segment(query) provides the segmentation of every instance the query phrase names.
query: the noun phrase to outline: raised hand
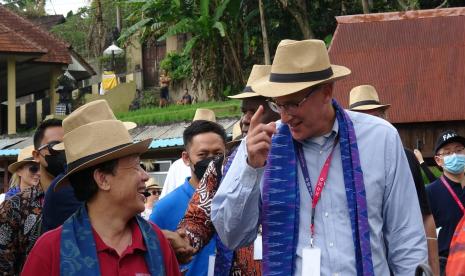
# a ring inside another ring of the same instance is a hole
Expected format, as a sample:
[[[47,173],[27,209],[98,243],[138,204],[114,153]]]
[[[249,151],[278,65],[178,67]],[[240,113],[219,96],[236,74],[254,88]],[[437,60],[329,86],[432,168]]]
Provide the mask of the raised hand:
[[[271,148],[271,139],[272,135],[276,132],[276,124],[273,122],[266,124],[261,123],[264,111],[263,106],[260,106],[252,117],[250,123],[246,141],[247,141],[247,147],[248,157],[247,161],[250,166],[254,168],[259,168],[264,166]]]
[[[192,260],[193,256],[197,251],[190,245],[189,241],[186,236],[185,232],[179,231],[174,232],[166,230],[161,230],[169,242],[175,253],[179,263],[183,264],[187,263]]]

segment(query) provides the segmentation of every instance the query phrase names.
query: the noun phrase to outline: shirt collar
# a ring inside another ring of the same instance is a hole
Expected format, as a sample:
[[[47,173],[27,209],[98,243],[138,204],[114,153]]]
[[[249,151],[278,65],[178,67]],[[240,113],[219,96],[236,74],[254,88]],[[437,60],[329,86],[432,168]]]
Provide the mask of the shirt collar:
[[[302,144],[311,144],[311,143],[315,144],[315,143],[321,146],[323,146],[328,139],[335,137],[338,133],[339,127],[337,119],[335,119],[331,131],[321,136],[315,137],[310,138],[303,141]]]
[[[147,249],[144,243],[143,237],[140,229],[135,219],[133,219],[129,222],[131,227],[132,235],[132,243],[126,248],[124,252],[129,254],[137,250],[147,251]],[[96,248],[97,252],[108,251],[115,251],[115,250],[104,243],[104,242],[92,226],[92,230],[96,246]]]

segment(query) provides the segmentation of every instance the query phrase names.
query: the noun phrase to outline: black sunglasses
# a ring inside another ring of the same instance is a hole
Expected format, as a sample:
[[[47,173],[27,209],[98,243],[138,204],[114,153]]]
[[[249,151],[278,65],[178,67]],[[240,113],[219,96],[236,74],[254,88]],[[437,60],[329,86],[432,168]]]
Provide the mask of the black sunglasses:
[[[153,190],[151,191],[146,191],[143,193],[145,197],[148,197],[152,195],[153,196],[162,194],[161,193],[161,191],[157,190]]]
[[[52,155],[56,155],[60,153],[60,151],[58,150],[53,149],[54,146],[62,142],[58,141],[52,141],[52,142],[42,145],[36,150],[39,151],[39,152],[44,149],[47,148],[51,156]]]
[[[32,165],[28,167],[29,172],[30,172],[34,174],[38,172],[39,170],[39,166],[37,165]]]

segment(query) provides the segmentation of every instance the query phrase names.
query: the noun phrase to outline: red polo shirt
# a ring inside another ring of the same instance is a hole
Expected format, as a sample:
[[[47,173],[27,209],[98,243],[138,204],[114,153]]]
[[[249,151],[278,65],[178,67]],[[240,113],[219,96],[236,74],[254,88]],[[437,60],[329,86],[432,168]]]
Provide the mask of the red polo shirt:
[[[131,221],[132,237],[132,242],[120,256],[117,254],[116,250],[106,245],[96,232],[92,229],[96,245],[99,262],[100,271],[102,276],[109,275],[150,275],[144,258],[144,254],[147,250],[143,240],[142,234],[135,220]],[[39,276],[43,275],[48,276],[54,275],[59,276],[60,268],[60,245],[62,226],[58,228],[50,231],[41,236],[36,243],[29,255],[27,259],[21,275],[26,276],[30,275]],[[159,239],[165,268],[166,275],[181,275],[179,271],[178,264],[175,255],[168,242],[158,227],[153,224],[151,224]]]

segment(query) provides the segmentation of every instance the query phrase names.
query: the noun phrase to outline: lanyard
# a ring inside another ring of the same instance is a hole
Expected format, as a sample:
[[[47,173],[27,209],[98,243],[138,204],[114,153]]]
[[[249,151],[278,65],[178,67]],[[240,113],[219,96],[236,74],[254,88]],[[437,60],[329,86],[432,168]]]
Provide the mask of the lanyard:
[[[456,194],[452,189],[448,183],[445,179],[444,176],[441,176],[441,180],[444,185],[448,190],[451,195],[458,205],[460,209],[461,209],[463,213],[465,213],[465,209],[463,205],[459,199],[458,198]]]
[[[336,138],[331,151],[324,164],[319,176],[317,183],[315,187],[315,195],[313,191],[307,166],[304,154],[302,145],[300,143],[296,143],[296,151],[297,155],[304,179],[307,188],[312,199],[311,218],[311,224],[310,228],[311,232],[311,247],[313,247],[314,227],[314,219],[316,206],[319,201],[321,194],[326,183],[330,165],[336,144],[338,140],[336,136]]]

